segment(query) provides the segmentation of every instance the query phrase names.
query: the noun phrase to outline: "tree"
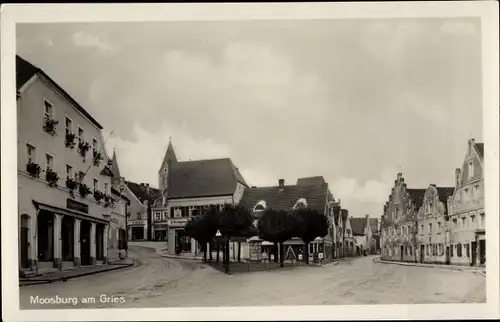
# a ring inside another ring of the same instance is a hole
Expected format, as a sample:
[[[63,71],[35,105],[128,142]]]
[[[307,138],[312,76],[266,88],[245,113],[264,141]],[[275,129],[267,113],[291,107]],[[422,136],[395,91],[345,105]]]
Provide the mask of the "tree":
[[[212,261],[212,241],[214,241],[214,237],[217,231],[221,214],[221,211],[218,205],[210,205],[209,207],[204,209],[203,215],[206,221],[205,224],[205,228],[207,231],[207,236],[210,235],[210,239],[207,241],[210,243],[209,250],[210,261]],[[219,262],[219,244],[216,240],[216,251],[217,253],[216,258],[216,262]]]
[[[325,237],[328,233],[328,229],[329,225],[327,217],[315,210],[310,208],[303,208],[296,211],[295,214],[297,221],[296,237],[300,237],[303,241],[305,245],[305,250],[306,264],[309,264],[309,243],[318,237]]]
[[[185,230],[186,235],[191,237],[195,239],[201,246],[204,253],[203,261],[207,261],[207,244],[212,240],[213,236],[213,226],[210,221],[208,217],[202,215],[200,216],[193,217],[186,223]]]
[[[294,237],[297,231],[297,217],[286,211],[280,210],[266,209],[258,223],[258,230],[260,238],[280,246],[279,247],[280,266],[284,267],[284,242]]]
[[[253,219],[249,211],[243,207],[239,205],[226,204],[220,213],[217,228],[221,233],[224,238],[224,252],[225,256],[224,257],[226,268],[226,273],[229,273],[229,266],[230,262],[229,257],[229,242],[232,237],[239,237],[248,230],[249,230],[253,223]]]

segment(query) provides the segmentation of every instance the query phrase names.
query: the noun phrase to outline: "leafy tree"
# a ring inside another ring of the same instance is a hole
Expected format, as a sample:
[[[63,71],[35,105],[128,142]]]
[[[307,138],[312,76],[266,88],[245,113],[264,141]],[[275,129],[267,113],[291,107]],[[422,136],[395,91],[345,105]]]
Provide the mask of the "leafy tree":
[[[284,267],[284,247],[283,243],[296,235],[298,222],[297,217],[286,211],[282,210],[266,209],[264,212],[258,223],[258,230],[260,238],[273,243],[279,247],[280,266]]]
[[[296,231],[295,236],[301,238],[305,244],[305,254],[306,264],[309,264],[309,243],[318,237],[325,237],[328,233],[328,229],[329,225],[327,217],[315,210],[311,208],[303,208],[296,211],[295,215],[297,219]]]
[[[203,261],[207,261],[207,243],[211,241],[213,237],[212,231],[210,228],[210,224],[208,218],[205,216],[197,216],[193,217],[186,223],[185,230],[186,235],[191,237],[195,239],[201,246],[204,253]]]

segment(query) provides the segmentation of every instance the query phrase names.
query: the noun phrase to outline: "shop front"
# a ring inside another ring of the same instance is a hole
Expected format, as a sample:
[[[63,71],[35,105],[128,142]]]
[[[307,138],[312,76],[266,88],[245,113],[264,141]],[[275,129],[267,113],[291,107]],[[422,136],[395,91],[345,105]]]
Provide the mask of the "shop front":
[[[167,222],[168,253],[172,255],[196,255],[196,242],[190,237],[185,234],[185,230],[184,228],[187,222],[187,218],[181,218],[177,219],[169,219]]]
[[[165,222],[161,222],[163,223],[155,223],[153,224],[154,236],[154,240],[161,241],[166,241],[168,240],[167,236],[169,235],[167,234],[168,228],[168,224]]]
[[[133,241],[138,240],[145,240],[147,237],[147,220],[132,220],[128,222],[129,232],[129,239]]]

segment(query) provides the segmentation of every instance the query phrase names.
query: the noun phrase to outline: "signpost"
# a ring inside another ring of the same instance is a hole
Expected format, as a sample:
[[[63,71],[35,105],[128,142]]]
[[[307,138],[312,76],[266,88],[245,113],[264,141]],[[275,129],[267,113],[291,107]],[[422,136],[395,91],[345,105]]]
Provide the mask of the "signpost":
[[[285,260],[290,260],[292,263],[293,265],[293,260],[296,260],[297,258],[291,246],[289,246],[286,253],[285,258]]]

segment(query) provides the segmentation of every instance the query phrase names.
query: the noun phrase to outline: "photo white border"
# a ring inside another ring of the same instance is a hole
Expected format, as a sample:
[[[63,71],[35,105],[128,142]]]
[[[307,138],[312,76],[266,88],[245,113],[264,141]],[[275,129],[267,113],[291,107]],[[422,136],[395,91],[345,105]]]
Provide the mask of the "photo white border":
[[[2,278],[3,318],[7,321],[78,321],[109,320],[278,320],[326,319],[335,320],[356,319],[360,320],[383,319],[470,319],[499,317],[499,147],[499,64],[498,2],[494,1],[479,1],[461,2],[444,1],[438,2],[293,3],[217,4],[136,4],[8,4],[1,7],[1,151],[2,155],[1,170],[2,192],[1,196],[2,244]],[[409,18],[418,17],[480,17],[482,34],[483,98],[483,128],[485,148],[485,189],[487,236],[487,304],[378,305],[245,307],[114,309],[78,309],[78,314],[70,314],[71,310],[19,310],[19,294],[17,264],[18,260],[17,243],[18,220],[17,199],[16,179],[17,151],[15,76],[15,23],[69,22],[166,21],[212,21],[262,19],[314,19]]]

